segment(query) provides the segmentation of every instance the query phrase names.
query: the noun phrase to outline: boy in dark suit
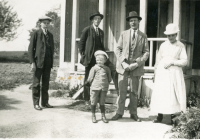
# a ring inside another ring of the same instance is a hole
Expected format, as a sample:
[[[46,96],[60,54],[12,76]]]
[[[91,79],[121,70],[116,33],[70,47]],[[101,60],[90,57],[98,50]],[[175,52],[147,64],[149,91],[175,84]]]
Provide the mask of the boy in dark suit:
[[[38,110],[42,110],[42,109],[39,105],[40,94],[40,90],[41,88],[41,103],[42,107],[49,108],[50,108],[54,107],[48,104],[49,97],[48,93],[50,76],[51,68],[53,68],[53,60],[54,48],[54,44],[53,35],[47,30],[49,25],[52,20],[50,17],[44,16],[43,17],[39,18],[39,20],[41,27],[40,29],[35,31],[32,35],[30,40],[29,49],[28,47],[29,58],[31,65],[31,71],[33,71],[34,72],[33,77],[32,92],[33,104],[35,109]],[[42,87],[40,88],[40,80],[42,76]]]

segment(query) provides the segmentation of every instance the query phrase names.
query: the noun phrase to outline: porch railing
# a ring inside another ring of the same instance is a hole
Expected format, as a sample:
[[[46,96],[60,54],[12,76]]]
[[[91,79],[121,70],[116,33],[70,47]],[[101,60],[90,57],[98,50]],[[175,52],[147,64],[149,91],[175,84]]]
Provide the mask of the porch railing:
[[[153,71],[154,69],[153,62],[153,58],[155,61],[156,57],[156,54],[158,50],[161,43],[167,40],[167,38],[148,38],[150,54],[149,55],[149,61],[148,65],[145,66],[145,70],[150,71],[148,70]],[[181,42],[183,42],[185,44],[188,57],[188,63],[186,67],[185,69],[184,67],[184,70],[189,69],[191,68],[192,58],[191,60],[191,55],[192,43],[189,42],[182,39]],[[107,51],[108,54],[112,60],[111,61],[115,63],[116,61],[114,57],[115,57],[114,52],[112,51]],[[80,60],[80,55],[77,50],[76,53],[76,62],[75,64],[78,68]],[[80,40],[80,38],[77,38],[76,40],[77,44]],[[156,46],[156,50],[155,52],[155,48]]]

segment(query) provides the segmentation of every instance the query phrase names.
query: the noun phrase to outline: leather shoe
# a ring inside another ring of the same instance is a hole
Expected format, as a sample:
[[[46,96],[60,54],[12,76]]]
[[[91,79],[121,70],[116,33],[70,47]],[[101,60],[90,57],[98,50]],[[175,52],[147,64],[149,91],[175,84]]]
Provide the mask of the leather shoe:
[[[47,103],[48,104],[42,105],[42,107],[47,108],[53,108],[53,106],[52,106]]]
[[[153,123],[161,123],[162,120],[155,119],[154,118]]]
[[[131,114],[130,118],[138,122],[142,122],[141,121],[138,117],[139,116]]]
[[[113,119],[111,120],[117,120],[123,117],[121,116],[123,115],[117,114],[111,118]]]
[[[104,123],[108,123],[108,121],[105,116],[102,116],[102,120]]]
[[[35,105],[34,108],[37,110],[42,110],[42,109],[39,105]]]
[[[93,123],[97,123],[96,117],[94,116],[92,116],[92,121]]]

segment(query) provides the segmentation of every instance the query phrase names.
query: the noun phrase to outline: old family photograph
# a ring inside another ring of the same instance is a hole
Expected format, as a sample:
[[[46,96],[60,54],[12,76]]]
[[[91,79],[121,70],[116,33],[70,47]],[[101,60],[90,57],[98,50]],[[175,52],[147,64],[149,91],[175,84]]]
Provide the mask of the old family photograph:
[[[200,0],[0,0],[0,7],[0,132],[0,138],[74,138],[94,139],[98,138],[109,139],[200,139],[200,38]]]

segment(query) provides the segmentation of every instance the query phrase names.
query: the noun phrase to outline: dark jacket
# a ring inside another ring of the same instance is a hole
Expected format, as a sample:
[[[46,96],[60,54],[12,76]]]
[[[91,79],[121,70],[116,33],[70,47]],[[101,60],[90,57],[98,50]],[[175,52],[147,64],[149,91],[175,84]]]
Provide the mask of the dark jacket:
[[[83,65],[87,67],[90,63],[92,57],[94,53],[95,37],[95,31],[93,25],[89,26],[83,29],[80,39],[79,46],[79,51],[81,55],[80,63]],[[104,44],[103,39],[104,41],[104,35],[103,31],[99,28],[99,32],[102,45],[103,51],[105,51]]]
[[[40,30],[37,30],[33,33],[31,37],[29,46],[28,50],[29,58],[30,63],[36,62],[35,63],[37,68],[43,68],[44,59],[45,57],[46,47],[45,36],[42,30],[43,29],[38,29]],[[53,66],[53,60],[54,48],[54,44],[53,35],[48,31],[49,42],[51,49],[52,55],[51,59],[52,58],[52,65],[51,69]]]

